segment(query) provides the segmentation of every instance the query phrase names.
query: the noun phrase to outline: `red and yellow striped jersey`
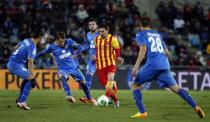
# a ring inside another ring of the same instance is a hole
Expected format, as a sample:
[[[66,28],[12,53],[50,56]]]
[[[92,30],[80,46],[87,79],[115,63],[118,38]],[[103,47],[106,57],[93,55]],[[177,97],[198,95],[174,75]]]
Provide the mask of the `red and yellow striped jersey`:
[[[96,50],[96,67],[97,69],[101,69],[111,65],[116,65],[116,58],[119,57],[120,48],[117,38],[110,34],[109,33],[106,39],[102,39],[100,35],[97,37],[96,37],[94,41]]]

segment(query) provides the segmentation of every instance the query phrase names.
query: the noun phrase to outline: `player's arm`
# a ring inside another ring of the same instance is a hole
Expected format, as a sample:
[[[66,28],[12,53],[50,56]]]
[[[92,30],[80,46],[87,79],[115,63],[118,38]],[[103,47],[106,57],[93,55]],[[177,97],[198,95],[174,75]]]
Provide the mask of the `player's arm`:
[[[35,56],[35,60],[42,56],[46,54],[51,53],[51,46],[49,46],[49,47],[45,49],[40,52]]]
[[[165,42],[163,42],[163,44],[164,52],[166,56],[170,56],[170,53],[167,47],[166,46]]]
[[[89,48],[89,44],[87,43],[83,45],[79,45],[78,43],[77,48],[77,52],[76,50],[75,55],[78,55],[85,50],[87,50]]]
[[[90,48],[90,50],[91,60],[94,61],[96,60],[96,50],[95,52],[96,48],[95,50],[96,40],[98,38],[95,38],[94,41],[94,48]]]
[[[138,57],[132,71],[132,74],[135,76],[137,73],[139,67],[145,57],[147,49],[145,44],[141,44],[143,45],[140,45],[140,49],[139,52]]]
[[[28,69],[30,73],[29,80],[34,79],[34,63],[33,62],[35,58],[36,53],[36,49],[34,45],[33,47],[32,44],[29,48],[28,59]]]
[[[22,42],[19,42],[14,48],[14,50],[18,49],[20,46]]]
[[[124,61],[125,60],[121,57],[120,56],[120,46],[118,41],[116,37],[113,37],[112,44],[113,47],[116,55],[117,61],[122,64]]]

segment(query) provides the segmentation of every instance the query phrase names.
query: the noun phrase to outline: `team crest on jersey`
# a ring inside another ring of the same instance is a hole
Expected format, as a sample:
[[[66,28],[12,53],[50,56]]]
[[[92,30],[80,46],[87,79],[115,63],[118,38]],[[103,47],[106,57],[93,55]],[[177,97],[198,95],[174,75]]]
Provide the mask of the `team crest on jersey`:
[[[34,49],[32,53],[34,55],[36,55],[36,49]]]
[[[66,53],[66,50],[62,50],[62,53]]]

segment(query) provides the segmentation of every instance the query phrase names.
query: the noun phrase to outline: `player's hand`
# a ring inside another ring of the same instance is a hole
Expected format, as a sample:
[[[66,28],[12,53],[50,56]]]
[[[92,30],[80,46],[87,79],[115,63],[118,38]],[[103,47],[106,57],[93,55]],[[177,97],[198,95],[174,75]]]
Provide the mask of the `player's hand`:
[[[123,64],[124,63],[124,59],[122,57],[118,57],[117,60],[118,63]]]
[[[78,55],[72,55],[71,57],[74,59],[76,59]]]
[[[132,77],[135,77],[137,75],[138,71],[138,67],[136,67],[134,66],[132,70]]]
[[[37,82],[35,78],[33,79],[31,79],[31,87],[34,88],[36,87]]]
[[[96,56],[94,55],[92,55],[91,58],[92,61],[95,61],[96,60]]]

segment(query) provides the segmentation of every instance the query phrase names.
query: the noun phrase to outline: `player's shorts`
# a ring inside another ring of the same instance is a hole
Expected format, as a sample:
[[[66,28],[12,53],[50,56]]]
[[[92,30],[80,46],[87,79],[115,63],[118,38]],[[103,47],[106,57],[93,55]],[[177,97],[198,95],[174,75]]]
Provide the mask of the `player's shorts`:
[[[112,65],[109,66],[101,69],[97,69],[97,72],[96,70],[99,80],[100,80],[100,84],[104,86],[107,84],[108,80],[108,74],[111,72],[115,73],[116,71],[116,66]]]
[[[20,77],[25,80],[29,78],[30,73],[28,69],[23,65],[25,64],[21,64],[11,61],[10,60],[7,64],[7,67],[8,69],[11,73],[16,75]]]
[[[77,83],[78,82],[82,80],[86,81],[85,80],[85,78],[83,74],[79,68],[73,70],[71,69],[67,69],[59,70],[58,75],[61,75],[67,78],[68,78],[69,75],[71,75],[74,79]]]
[[[91,74],[89,73],[93,74],[97,71],[96,70],[95,62],[94,62],[91,60],[89,60],[87,66],[86,74]]]
[[[137,85],[141,85],[145,83],[146,82],[150,82],[154,80],[161,86],[159,87],[169,87],[177,84],[170,71],[171,70],[152,70],[146,67],[143,67],[139,72],[136,77],[134,81]]]

